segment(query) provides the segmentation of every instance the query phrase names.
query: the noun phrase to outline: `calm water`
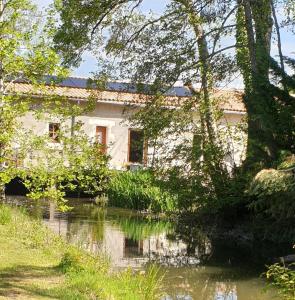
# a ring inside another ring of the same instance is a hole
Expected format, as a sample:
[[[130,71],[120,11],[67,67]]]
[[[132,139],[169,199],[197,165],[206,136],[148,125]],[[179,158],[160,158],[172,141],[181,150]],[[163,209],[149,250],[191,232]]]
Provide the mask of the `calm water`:
[[[179,234],[176,230],[176,225],[162,220],[154,220],[127,210],[109,208],[104,210],[92,204],[78,201],[71,201],[72,211],[65,213],[58,212],[54,204],[46,204],[28,202],[25,198],[16,198],[18,203],[25,204],[34,216],[43,218],[45,224],[70,242],[95,253],[105,253],[110,259],[113,269],[120,269],[129,267],[140,270],[145,268],[151,263],[157,263],[165,273],[163,284],[163,290],[166,295],[163,299],[208,300],[264,300],[277,299],[274,289],[263,293],[265,283],[259,276],[263,269],[257,269],[257,265],[250,263],[249,254],[236,248],[220,246],[212,242],[201,232],[197,230],[192,237]]]

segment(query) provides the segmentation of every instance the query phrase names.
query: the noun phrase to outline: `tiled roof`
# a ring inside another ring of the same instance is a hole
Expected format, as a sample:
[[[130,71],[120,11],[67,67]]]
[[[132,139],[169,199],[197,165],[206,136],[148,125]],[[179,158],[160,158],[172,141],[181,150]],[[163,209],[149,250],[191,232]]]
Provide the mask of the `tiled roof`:
[[[84,89],[91,88],[95,88],[95,84],[90,82],[89,79],[85,78],[72,77],[68,77],[62,81],[57,84],[62,87],[80,88]],[[105,88],[106,91],[120,92],[133,93],[137,93],[139,92],[138,88],[136,84],[125,82],[107,82]],[[191,95],[190,91],[187,87],[181,86],[183,87],[173,87],[167,90],[165,93],[168,96],[177,96],[182,97]],[[141,86],[142,90],[147,92],[150,91],[150,85],[145,84]],[[45,76],[45,81],[49,84],[52,79],[54,80],[57,78],[50,76]]]
[[[22,82],[11,84],[10,91],[12,93],[33,95],[39,97],[43,97],[47,95],[53,96],[66,97],[72,100],[87,101],[90,96],[96,98],[98,102],[107,102],[121,104],[145,105],[150,97],[148,95],[137,93],[135,89],[131,89],[131,85],[126,83],[110,83],[106,90],[100,91],[94,88],[87,88],[87,79],[80,79],[75,81],[75,78],[70,77],[54,87],[48,86],[38,89],[35,88],[30,84]],[[242,100],[242,91],[230,90],[226,91],[222,90],[216,90],[215,97],[219,97],[221,99],[220,104],[221,109],[228,111],[246,112]],[[179,106],[190,98],[190,93],[189,89],[185,87],[176,87],[167,91],[164,102],[166,106],[173,107]]]

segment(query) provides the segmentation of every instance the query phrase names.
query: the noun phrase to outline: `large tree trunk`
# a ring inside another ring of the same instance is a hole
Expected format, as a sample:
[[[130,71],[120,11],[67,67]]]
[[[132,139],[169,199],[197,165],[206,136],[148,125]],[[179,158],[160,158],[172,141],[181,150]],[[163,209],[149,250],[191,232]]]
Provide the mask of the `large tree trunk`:
[[[202,22],[202,10],[200,13],[196,12],[191,0],[180,1],[186,7],[189,22],[193,29],[197,41],[198,51],[198,59],[200,67],[201,83],[201,98],[196,97],[198,100],[199,112],[200,112],[202,143],[202,154],[204,161],[205,168],[204,169],[209,175],[217,197],[222,198],[226,189],[228,183],[227,176],[228,174],[223,165],[223,160],[218,143],[213,114],[214,108],[211,99],[211,93],[213,88],[212,69],[210,65],[210,57],[205,33]]]
[[[271,0],[263,0],[259,1],[243,0],[241,3],[243,10],[245,25],[244,23],[247,39],[247,46],[249,55],[250,77],[245,79],[245,93],[244,100],[248,116],[248,138],[247,157],[245,163],[245,168],[255,172],[264,167],[269,167],[278,156],[278,148],[274,136],[274,130],[275,122],[274,117],[275,113],[275,102],[271,91],[269,77],[271,40],[272,28],[273,25],[272,18]]]

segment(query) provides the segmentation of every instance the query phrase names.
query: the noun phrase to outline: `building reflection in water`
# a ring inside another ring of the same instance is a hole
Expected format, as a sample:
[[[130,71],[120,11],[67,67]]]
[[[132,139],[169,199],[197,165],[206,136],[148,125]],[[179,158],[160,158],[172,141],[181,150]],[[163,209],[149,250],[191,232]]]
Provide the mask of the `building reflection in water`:
[[[231,285],[226,284],[223,282],[217,282],[216,284],[216,288],[215,293],[214,300],[237,300],[237,290],[236,285],[229,284]]]
[[[118,215],[113,218],[108,218],[102,210],[94,218],[84,219],[77,217],[70,217],[70,215],[62,215],[55,210],[54,204],[51,203],[49,209],[49,215],[45,217],[44,223],[53,230],[60,235],[64,237],[70,242],[79,246],[93,253],[103,253],[110,257],[112,266],[116,268],[124,268],[128,267],[137,268],[141,268],[150,262],[155,262],[165,266],[172,266],[177,267],[191,265],[198,265],[200,261],[199,257],[210,254],[211,249],[210,240],[205,240],[205,247],[196,248],[194,255],[187,255],[187,245],[180,240],[169,240],[167,237],[167,230],[171,229],[171,224],[162,221],[148,222],[136,217],[120,218]],[[205,249],[206,252],[200,253],[200,249]]]

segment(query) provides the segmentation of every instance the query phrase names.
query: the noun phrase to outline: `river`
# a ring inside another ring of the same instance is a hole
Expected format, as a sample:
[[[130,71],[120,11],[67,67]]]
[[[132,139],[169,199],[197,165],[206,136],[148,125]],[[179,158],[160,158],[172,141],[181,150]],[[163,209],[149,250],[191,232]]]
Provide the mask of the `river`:
[[[278,299],[275,290],[271,289],[264,291],[265,281],[259,276],[264,269],[251,260],[252,255],[246,251],[241,251],[241,247],[236,247],[214,243],[200,231],[196,231],[193,238],[194,242],[192,247],[189,236],[182,237],[180,233],[176,231],[175,223],[148,217],[132,211],[114,208],[102,209],[88,202],[75,200],[70,201],[71,211],[64,213],[59,212],[53,203],[49,204],[43,203],[33,203],[25,198],[13,197],[14,202],[26,206],[32,215],[43,220],[48,227],[68,241],[93,253],[103,253],[109,257],[111,265],[114,270],[118,269],[131,268],[144,271],[152,263],[158,264],[164,277],[162,285],[162,289],[165,295],[162,300],[263,300]]]

